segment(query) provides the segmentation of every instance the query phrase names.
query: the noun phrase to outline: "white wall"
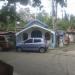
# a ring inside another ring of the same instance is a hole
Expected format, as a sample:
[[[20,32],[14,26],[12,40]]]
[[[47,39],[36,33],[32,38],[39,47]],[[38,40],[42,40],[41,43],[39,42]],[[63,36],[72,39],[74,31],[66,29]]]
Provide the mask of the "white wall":
[[[27,32],[28,36],[28,39],[31,38],[31,34],[33,30],[38,30],[42,32],[42,38],[45,39],[45,33],[49,31],[46,31],[46,30],[36,27],[38,28],[31,28],[25,31],[26,34]],[[16,42],[20,42],[23,41],[23,34],[24,32],[22,33],[17,37],[18,41]],[[47,42],[49,45],[51,44],[49,39]]]
[[[40,28],[31,28],[26,31],[24,32],[28,33],[28,38],[31,38],[31,34],[33,30],[38,30],[42,32],[42,38],[45,38],[45,33],[48,32]]]
[[[70,42],[75,42],[75,35],[71,34],[69,34]]]

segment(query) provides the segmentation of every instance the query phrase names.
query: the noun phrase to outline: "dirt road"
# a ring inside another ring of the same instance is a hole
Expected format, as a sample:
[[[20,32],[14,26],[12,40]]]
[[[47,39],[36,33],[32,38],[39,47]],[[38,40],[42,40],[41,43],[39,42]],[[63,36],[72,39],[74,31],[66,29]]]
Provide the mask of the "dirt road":
[[[61,48],[54,50],[52,50],[47,53],[41,53],[43,54],[39,53],[34,53],[28,52],[30,53],[23,52],[19,53],[15,52],[0,52],[0,60],[2,60],[12,65],[13,65],[14,69],[14,73],[15,71],[14,75],[75,75],[75,50],[74,52],[75,48],[74,44],[70,46],[69,46],[66,48],[59,49]],[[65,50],[67,49],[67,51],[63,51]]]

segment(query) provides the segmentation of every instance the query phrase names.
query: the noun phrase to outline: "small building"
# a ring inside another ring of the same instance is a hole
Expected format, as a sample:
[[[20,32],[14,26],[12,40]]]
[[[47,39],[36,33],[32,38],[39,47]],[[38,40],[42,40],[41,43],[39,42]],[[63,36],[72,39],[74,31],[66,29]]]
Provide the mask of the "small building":
[[[5,37],[3,38],[7,39],[10,44],[12,48],[16,48],[15,47],[16,41],[15,43],[16,39],[15,40],[16,36],[15,38],[15,32],[6,32],[0,31],[0,38]],[[0,39],[3,40],[5,39]]]
[[[75,32],[66,32],[66,34],[67,34],[69,38],[69,42],[71,43],[75,43]]]
[[[45,24],[38,20],[34,20],[30,22],[26,25],[26,27],[20,31],[16,33],[16,43],[18,43],[22,41],[24,41],[30,38],[42,38],[46,40],[47,40],[47,44],[48,44],[50,48],[55,48],[56,46],[56,35],[54,31],[50,29],[48,29],[48,25]]]
[[[74,43],[75,41],[75,27],[69,27],[66,33],[67,34],[69,38],[69,42],[72,43]]]

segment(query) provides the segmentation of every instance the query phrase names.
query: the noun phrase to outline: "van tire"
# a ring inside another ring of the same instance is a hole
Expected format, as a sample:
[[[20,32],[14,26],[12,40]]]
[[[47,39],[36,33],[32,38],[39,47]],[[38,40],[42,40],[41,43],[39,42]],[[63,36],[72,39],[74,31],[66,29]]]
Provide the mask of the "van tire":
[[[39,51],[41,53],[45,53],[46,49],[45,51],[45,48],[40,48]]]

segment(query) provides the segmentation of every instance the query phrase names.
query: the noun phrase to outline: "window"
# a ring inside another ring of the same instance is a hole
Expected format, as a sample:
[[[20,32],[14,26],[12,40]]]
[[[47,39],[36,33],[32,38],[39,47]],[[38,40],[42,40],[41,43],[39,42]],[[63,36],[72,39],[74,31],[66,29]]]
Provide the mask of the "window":
[[[26,43],[32,43],[33,41],[33,39],[30,39],[25,42]]]
[[[28,34],[27,33],[23,33],[23,40],[29,39],[28,38]]]
[[[35,31],[32,31],[31,36],[33,38],[42,37],[42,35],[41,31],[37,30],[33,30]]]
[[[46,32],[45,34],[45,38],[46,40],[50,40],[50,32]]]
[[[34,43],[41,42],[41,40],[39,39],[34,39]]]

